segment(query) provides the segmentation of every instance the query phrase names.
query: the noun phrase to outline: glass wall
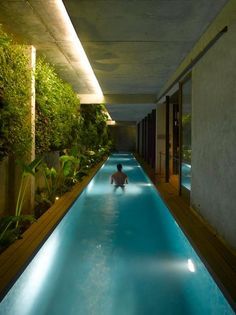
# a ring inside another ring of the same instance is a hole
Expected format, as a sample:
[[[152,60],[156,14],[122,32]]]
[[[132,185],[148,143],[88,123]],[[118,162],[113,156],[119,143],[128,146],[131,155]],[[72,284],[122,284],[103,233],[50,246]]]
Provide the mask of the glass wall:
[[[191,117],[192,113],[191,90],[191,80],[189,77],[189,79],[185,81],[182,85],[182,130],[181,139],[182,145],[181,149],[182,154],[181,173],[181,185],[186,188],[186,189],[191,190],[191,150],[192,152],[191,145]]]

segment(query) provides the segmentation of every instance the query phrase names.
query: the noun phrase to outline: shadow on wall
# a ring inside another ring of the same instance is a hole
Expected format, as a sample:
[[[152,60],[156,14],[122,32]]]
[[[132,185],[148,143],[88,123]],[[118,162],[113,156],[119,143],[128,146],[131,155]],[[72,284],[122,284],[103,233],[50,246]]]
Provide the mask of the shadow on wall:
[[[120,125],[116,125],[114,126],[109,126],[109,129],[111,137],[114,143],[115,149],[115,150],[120,151],[125,151],[134,152],[136,148],[136,125],[126,125],[128,126]]]

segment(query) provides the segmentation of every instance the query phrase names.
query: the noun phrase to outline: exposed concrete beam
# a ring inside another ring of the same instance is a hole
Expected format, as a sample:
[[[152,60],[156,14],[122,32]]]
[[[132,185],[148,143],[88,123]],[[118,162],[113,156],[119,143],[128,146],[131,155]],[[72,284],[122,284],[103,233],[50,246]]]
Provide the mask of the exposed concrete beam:
[[[104,99],[103,95],[91,94],[78,94],[79,100],[80,100],[80,104],[100,104],[105,103],[104,100]]]

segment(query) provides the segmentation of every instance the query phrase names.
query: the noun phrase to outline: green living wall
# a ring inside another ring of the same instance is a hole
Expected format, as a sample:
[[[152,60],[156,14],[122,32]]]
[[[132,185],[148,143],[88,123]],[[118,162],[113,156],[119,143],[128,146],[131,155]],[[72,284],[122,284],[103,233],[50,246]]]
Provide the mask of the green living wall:
[[[36,67],[36,151],[37,155],[41,155],[46,152],[71,148],[79,140],[80,124],[79,101],[77,96],[70,85],[61,80],[54,70],[54,68],[42,59],[38,59]]]
[[[86,151],[88,149],[92,150],[97,151],[102,148],[105,149],[109,149],[111,144],[107,126],[106,122],[108,118],[107,119],[106,111],[104,105],[91,104],[89,105],[85,105],[81,106],[81,125],[82,125],[80,142]]]
[[[37,61],[35,74],[36,100],[36,129],[35,133],[36,147],[36,155],[41,156],[48,152],[57,150],[61,151],[77,146],[81,153],[86,153],[87,149],[96,151],[102,148],[106,151],[110,144],[106,123],[107,117],[105,113],[105,109],[103,105],[85,105],[80,108],[79,100],[76,94],[70,85],[60,79],[53,66],[49,65],[44,59],[38,57]],[[31,148],[32,139],[30,126],[27,123],[27,118],[30,114],[29,102],[31,78],[32,74],[29,65],[29,60],[26,46],[16,45],[9,36],[0,29],[0,160],[12,153],[21,159]]]
[[[62,81],[56,73],[54,68],[42,59],[38,59],[36,69],[36,151],[37,155],[41,155],[46,152],[69,149],[76,146],[79,152],[85,154],[88,150],[92,150],[96,153],[99,150],[107,151],[111,144],[109,138],[108,129],[106,124],[107,118],[105,107],[101,104],[92,104],[80,106],[79,99],[69,84]]]
[[[26,123],[28,114],[30,116],[29,107],[30,88],[31,80],[31,72],[29,68],[29,61],[26,50],[26,47],[21,45],[14,45],[10,37],[0,29],[0,160],[13,153],[19,157],[23,157],[31,147],[31,131],[30,126]]]
[[[30,177],[35,176],[37,171],[43,185],[37,188],[35,202],[35,217],[39,216],[52,205],[56,198],[69,189],[87,173],[89,168],[103,158],[109,151],[111,144],[107,130],[105,109],[103,105],[93,105],[80,106],[79,100],[71,86],[60,79],[54,68],[41,58],[37,58],[35,76],[36,101],[35,142],[36,158],[33,162],[26,162],[27,152],[32,149],[32,137],[30,123],[27,123],[31,114],[29,105],[31,80],[33,74],[30,68],[27,46],[16,45],[10,37],[0,29],[0,161],[10,155],[18,159],[18,169],[22,171],[17,175],[19,180],[16,184],[9,176],[8,184],[15,188],[15,192],[7,197],[12,199],[10,214],[4,210],[0,212],[8,214],[0,218],[0,249],[16,239],[30,222],[34,220],[34,216],[22,214],[31,211],[28,207],[24,211],[24,203],[27,192],[30,188]],[[59,154],[57,168],[47,164],[46,154],[56,150]],[[17,166],[11,164],[9,169]],[[12,164],[16,159],[11,159]],[[5,191],[9,193],[8,187]]]

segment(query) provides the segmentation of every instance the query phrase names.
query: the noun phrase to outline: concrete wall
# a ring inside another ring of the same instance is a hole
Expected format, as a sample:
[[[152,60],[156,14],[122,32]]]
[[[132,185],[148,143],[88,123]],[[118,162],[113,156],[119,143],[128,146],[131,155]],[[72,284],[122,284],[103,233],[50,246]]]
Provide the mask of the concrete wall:
[[[136,124],[134,125],[119,125],[109,126],[110,133],[115,145],[115,150],[120,151],[125,151],[134,152],[136,148],[136,133],[137,129]]]
[[[199,212],[232,247],[236,248],[236,70],[236,15],[234,21],[231,19],[227,19],[227,14],[223,13],[220,21],[225,20],[229,28],[228,32],[215,44],[194,68],[192,74],[192,174],[192,180],[191,203]],[[232,15],[232,10],[228,13]],[[236,10],[236,1],[234,6]]]

